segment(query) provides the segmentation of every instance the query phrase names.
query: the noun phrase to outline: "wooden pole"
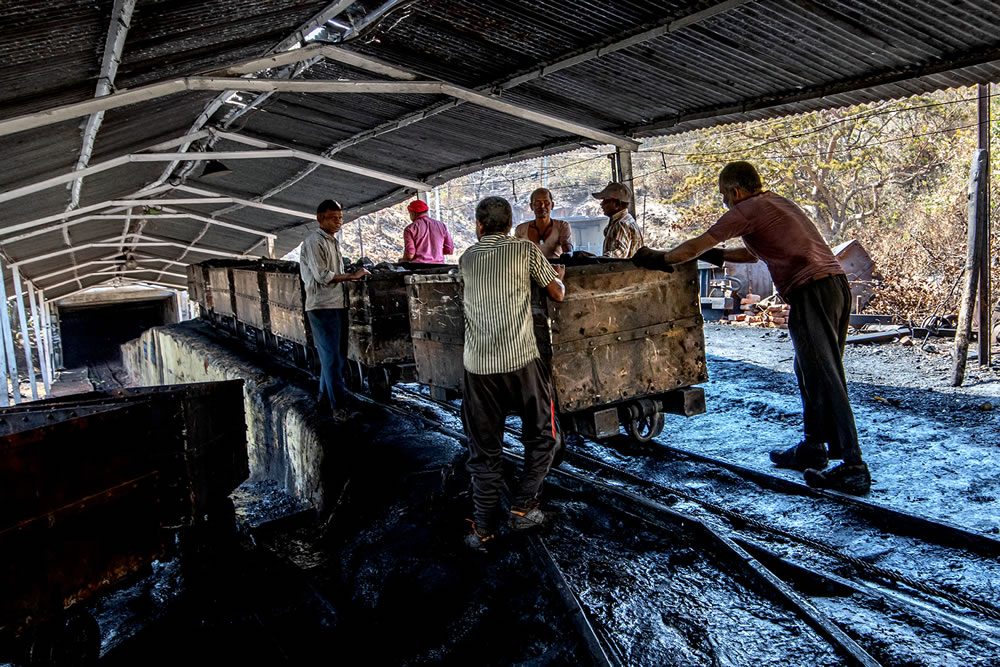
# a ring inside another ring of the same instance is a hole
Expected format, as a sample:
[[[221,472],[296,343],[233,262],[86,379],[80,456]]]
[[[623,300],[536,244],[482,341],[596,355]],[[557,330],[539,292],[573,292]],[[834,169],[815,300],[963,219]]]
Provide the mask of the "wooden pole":
[[[978,148],[985,156],[985,165],[982,177],[983,183],[981,190],[982,199],[976,220],[977,230],[977,256],[980,268],[979,279],[978,359],[980,366],[989,366],[991,361],[992,314],[993,310],[991,286],[990,238],[991,234],[990,203],[990,84],[979,84],[978,89]]]
[[[976,298],[980,272],[979,229],[977,223],[983,201],[982,192],[984,181],[983,175],[987,162],[986,152],[977,150],[970,169],[969,198],[968,207],[969,223],[967,241],[967,260],[965,276],[966,280],[955,338],[953,375],[951,382],[952,386],[961,386],[964,378],[974,305]]]

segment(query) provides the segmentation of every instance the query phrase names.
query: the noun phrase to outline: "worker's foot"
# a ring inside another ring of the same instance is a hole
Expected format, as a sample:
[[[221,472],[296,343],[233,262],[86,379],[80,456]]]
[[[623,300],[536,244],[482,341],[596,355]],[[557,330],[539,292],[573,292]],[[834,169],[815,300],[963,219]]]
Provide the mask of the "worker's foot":
[[[811,469],[821,470],[827,466],[828,460],[826,445],[822,443],[803,441],[796,445],[784,450],[777,449],[770,452],[770,459],[778,468],[788,468],[800,471]]]
[[[551,523],[552,515],[541,510],[540,503],[536,502],[528,506],[512,506],[510,512],[508,523],[509,527],[515,531],[528,531],[543,528],[547,526]]]
[[[471,531],[464,537],[463,542],[464,546],[473,551],[480,553],[488,553],[487,543],[496,537],[497,533],[490,531],[481,532],[476,526],[475,523],[470,521],[471,525]]]
[[[810,487],[828,489],[855,495],[864,495],[869,492],[871,485],[871,479],[869,469],[866,463],[862,462],[850,464],[845,462],[825,471],[810,469],[804,470],[804,477],[806,482]]]

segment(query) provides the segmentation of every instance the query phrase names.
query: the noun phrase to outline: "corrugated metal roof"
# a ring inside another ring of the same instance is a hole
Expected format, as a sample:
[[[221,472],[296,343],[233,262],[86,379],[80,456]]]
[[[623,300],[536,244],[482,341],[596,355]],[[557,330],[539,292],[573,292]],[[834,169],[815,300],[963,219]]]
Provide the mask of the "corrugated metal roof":
[[[437,79],[500,95],[503,101],[610,132],[641,137],[915,94],[1000,79],[1000,0],[883,0],[633,1],[621,2],[534,0],[421,0],[385,5],[379,0],[366,0],[352,4],[337,20],[368,24],[341,48]],[[205,125],[241,134],[248,140],[300,150],[432,185],[489,165],[596,143],[592,140],[440,95],[279,93],[262,96],[250,112],[242,108],[258,96],[247,92],[215,108],[207,124],[198,118],[218,94],[191,91],[107,111],[97,139],[91,166],[184,135]],[[115,84],[120,89],[221,69],[243,59],[262,56],[329,6],[325,2],[212,0],[198,3],[137,0]],[[93,97],[111,17],[111,3],[23,1],[0,9],[0,120]],[[123,198],[146,186],[160,185],[163,197],[188,199],[193,194],[170,188],[181,183],[221,195],[309,213],[322,198],[335,197],[348,207],[348,219],[413,196],[411,191],[394,183],[293,158],[227,161],[232,174],[216,179],[201,179],[202,164],[173,173],[174,181],[160,182],[167,163],[134,163],[85,178],[79,206]],[[86,116],[0,138],[0,194],[70,171],[78,161]],[[7,243],[31,220],[62,215],[71,200],[65,183],[0,203],[0,251],[13,261],[66,249],[61,231]],[[144,231],[184,246],[148,247],[149,255],[186,262],[209,257],[185,248],[193,242],[238,253],[265,248],[253,234],[193,220],[150,220]],[[277,251],[287,251],[304,236],[306,220],[291,213],[227,203],[176,205],[177,210],[278,234]],[[299,80],[389,80],[388,76],[327,59],[296,70]],[[93,248],[24,265],[23,272],[30,279],[110,253]],[[76,247],[122,230],[124,222],[99,220],[69,227],[69,238]],[[211,142],[215,151],[257,150],[245,144],[219,138]],[[261,73],[266,78],[288,78],[292,65]],[[52,290],[53,296],[79,289],[75,283]],[[38,283],[43,288],[68,278],[64,274]],[[368,23],[379,6],[390,11]],[[189,149],[204,150],[206,138]]]

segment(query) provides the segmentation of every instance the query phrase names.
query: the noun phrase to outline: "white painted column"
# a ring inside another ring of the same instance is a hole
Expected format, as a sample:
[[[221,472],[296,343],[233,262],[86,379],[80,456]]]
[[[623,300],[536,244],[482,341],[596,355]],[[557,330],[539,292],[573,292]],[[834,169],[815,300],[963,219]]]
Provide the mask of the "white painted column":
[[[13,335],[8,308],[3,275],[2,263],[0,263],[0,332],[2,332],[6,361],[13,392],[14,403],[18,405],[21,401],[18,375],[13,343]]]
[[[50,394],[50,385],[48,367],[49,363],[43,343],[42,332],[43,325],[40,319],[40,310],[36,305],[36,292],[33,284],[28,280],[28,297],[30,306],[31,318],[34,326],[36,347],[38,354],[44,389],[46,397]]]
[[[44,300],[44,290],[38,289],[38,304],[40,308],[43,325],[43,342],[45,346],[48,363],[49,382],[50,386],[55,380],[55,358],[52,346],[51,323],[49,308],[49,304]]]
[[[4,336],[0,330],[0,405],[8,408],[11,404],[8,380],[8,372],[7,368],[5,346],[3,342]]]
[[[39,399],[37,388],[32,358],[30,337],[28,331],[19,268],[17,265],[12,265],[12,278],[20,322],[21,333],[27,368],[27,373],[31,388],[32,399],[35,400]]]

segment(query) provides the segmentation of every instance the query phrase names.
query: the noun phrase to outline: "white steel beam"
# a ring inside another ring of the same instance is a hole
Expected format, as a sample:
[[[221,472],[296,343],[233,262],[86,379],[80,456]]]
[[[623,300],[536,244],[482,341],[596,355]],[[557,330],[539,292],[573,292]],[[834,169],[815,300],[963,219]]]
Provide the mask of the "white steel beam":
[[[35,338],[45,395],[50,395],[49,363],[43,343],[42,330],[42,323],[39,317],[39,309],[36,305],[36,292],[33,283],[27,280],[28,290],[28,297],[31,316],[34,327]]]
[[[187,77],[171,81],[147,86],[106,96],[97,100],[66,105],[50,110],[27,115],[0,122],[0,136],[57,123],[101,110],[114,108],[190,90],[244,90],[252,92],[282,92],[338,94],[416,94],[447,95],[539,124],[630,150],[637,150],[640,143],[624,137],[512,104],[469,89],[437,81],[360,81],[316,80],[302,81],[213,77]]]
[[[309,213],[288,208],[265,204],[233,196],[229,197],[232,203],[234,203],[253,208],[274,212],[314,221],[316,217],[315,213]],[[181,185],[174,188],[178,191],[208,197],[216,197],[220,194],[205,190],[185,185]]]
[[[46,299],[46,304],[51,304],[89,290],[103,286],[118,280],[135,284],[146,284],[164,288],[168,290],[173,290],[186,289],[186,286],[182,286],[174,283],[163,282],[159,282],[151,280],[138,280],[126,277],[120,279],[112,277],[62,295]]]
[[[118,237],[114,236],[102,240],[33,257],[26,258],[10,264],[10,266],[21,266],[70,253],[92,248],[121,248]],[[139,236],[140,242],[130,244],[130,247],[168,247],[187,248],[185,244],[172,241],[163,241],[147,242],[143,239],[155,239],[157,237]],[[230,257],[254,259],[253,256],[210,248],[198,247],[192,250],[199,253]]]
[[[46,224],[55,221],[64,221],[88,213],[112,207],[114,199],[80,208],[68,213],[61,213],[34,219],[0,228],[0,234],[14,233]],[[133,193],[132,197],[149,196],[155,196],[172,188],[168,185],[163,185],[147,190],[143,190]],[[121,210],[129,207],[121,207]]]
[[[213,134],[220,138],[262,149],[279,149],[290,150],[293,157],[336,169],[353,173],[411,188],[420,191],[432,189],[429,184],[416,180],[398,176],[314,154],[304,151],[293,149],[253,138],[237,133],[221,131],[214,131]],[[210,156],[216,156],[220,153],[204,153]],[[196,159],[193,154],[185,154],[192,156],[187,159]]]
[[[21,402],[19,379],[13,341],[13,332],[8,308],[6,306],[6,291],[4,282],[2,261],[0,261],[0,299],[0,331],[2,335],[8,374],[11,382],[13,399],[15,405]],[[1,388],[5,395],[8,391],[6,384]]]
[[[115,0],[102,61],[101,72],[96,85],[95,97],[99,98],[111,94],[114,89],[114,82],[124,46],[136,0]],[[92,154],[95,141],[104,117],[104,112],[100,111],[90,116],[83,134],[81,151],[76,167],[77,172],[86,169]],[[66,210],[72,210],[78,206],[82,184],[82,176],[71,183],[71,200]]]
[[[127,214],[94,214],[67,221],[58,226],[39,229],[12,237],[0,239],[0,244],[10,244],[19,242],[35,237],[66,230],[70,227],[93,221],[102,221],[123,220],[127,222],[134,217]],[[146,216],[147,222],[154,222],[160,220],[174,220],[187,219],[200,221],[256,236],[267,238],[276,238],[275,234],[231,223],[225,221],[196,214],[182,213],[160,213]]]
[[[27,319],[24,305],[19,267],[15,264],[11,264],[12,280],[16,297],[16,303],[19,318],[22,337],[22,343],[25,356],[27,374],[31,387],[31,395],[33,400],[39,399],[32,357],[30,338],[28,332]]]
[[[45,345],[48,358],[49,381],[50,385],[55,381],[55,357],[53,347],[51,317],[49,306],[44,299],[44,290],[38,289],[38,298],[43,324],[43,342]]]
[[[84,168],[80,168],[79,163],[76,170],[58,176],[46,179],[12,190],[0,193],[0,203],[23,197],[60,184],[77,181],[84,177],[118,167],[132,161],[129,155],[124,155]],[[196,133],[163,142],[141,149],[143,151],[160,151],[181,146],[192,141],[199,140],[209,135],[208,130]]]

